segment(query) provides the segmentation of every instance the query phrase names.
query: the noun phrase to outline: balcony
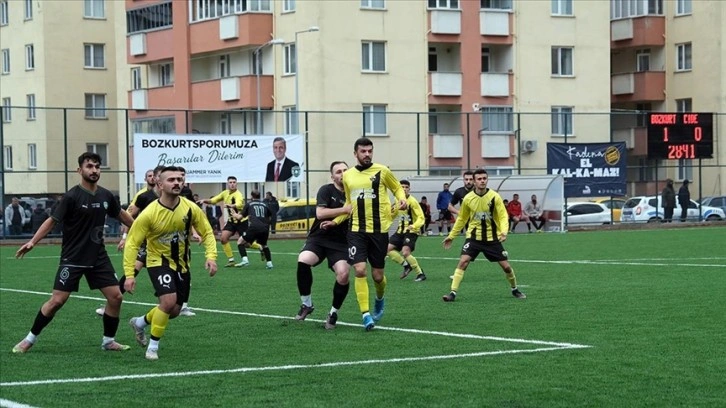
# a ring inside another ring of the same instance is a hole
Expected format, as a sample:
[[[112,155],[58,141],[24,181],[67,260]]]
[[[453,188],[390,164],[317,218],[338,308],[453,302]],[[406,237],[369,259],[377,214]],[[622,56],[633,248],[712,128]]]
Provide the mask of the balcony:
[[[647,156],[647,129],[643,127],[634,127],[623,129],[613,130],[612,139],[615,142],[626,142],[626,148],[630,150],[627,154],[637,156]]]
[[[231,77],[202,81],[192,83],[191,87],[192,101],[192,109],[199,110],[257,109],[257,99],[256,76],[250,75],[248,76]],[[260,78],[260,107],[266,109],[274,108],[273,95],[274,77],[263,74]]]
[[[129,92],[130,96],[130,100],[129,105],[130,108],[136,110],[148,110],[148,89],[139,89],[137,90],[133,90]]]
[[[158,30],[131,34],[127,38],[127,51],[128,49],[127,62],[130,64],[146,64],[158,61],[173,59],[173,28],[167,28]]]
[[[430,20],[431,33],[434,34],[457,35],[461,33],[461,10],[432,10],[429,12]]]
[[[507,97],[511,95],[512,83],[512,75],[508,73],[480,73],[480,80],[481,96],[490,97]]]
[[[640,72],[615,74],[611,75],[611,90],[612,94],[611,99],[611,103],[634,102],[665,101],[665,72],[659,71],[644,71]]]
[[[509,10],[501,11],[495,11],[487,9],[489,10],[480,10],[479,15],[479,27],[480,35],[485,36],[485,42],[489,44],[512,44],[511,28],[512,26],[512,14]]]
[[[464,134],[432,134],[432,154],[434,158],[462,158],[464,149],[463,148]]]
[[[491,158],[489,159],[497,158],[508,159],[511,155],[511,142],[513,138],[513,135],[508,133],[502,133],[488,132],[483,130],[479,132],[481,153],[481,158]]]
[[[219,18],[191,23],[189,27],[190,31],[190,51],[193,56],[202,53],[213,52],[252,45],[258,45],[263,44],[270,40],[270,35],[273,31],[272,14],[268,13],[244,13],[226,16]]]
[[[462,92],[462,86],[463,74],[451,72],[446,73],[442,72],[429,72],[430,80],[430,84],[431,94],[434,96],[461,96]]]
[[[611,49],[620,49],[638,47],[660,47],[665,45],[665,16],[644,16],[615,20],[611,21]]]

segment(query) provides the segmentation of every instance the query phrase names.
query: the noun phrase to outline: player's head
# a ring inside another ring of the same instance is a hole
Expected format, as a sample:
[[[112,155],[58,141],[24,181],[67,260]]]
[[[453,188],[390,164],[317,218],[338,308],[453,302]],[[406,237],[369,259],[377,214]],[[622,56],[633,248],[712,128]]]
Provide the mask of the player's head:
[[[406,196],[407,197],[409,197],[410,193],[410,182],[407,180],[401,180],[400,183],[403,189]]]
[[[252,190],[250,194],[251,194],[252,199],[259,200],[260,198],[260,192],[257,190]]]
[[[330,168],[331,179],[336,186],[340,189],[343,189],[342,180],[343,174],[348,168],[347,162],[341,161],[335,161],[331,163]]]
[[[354,154],[359,165],[368,166],[372,164],[373,148],[373,144],[372,140],[366,137],[361,137],[355,141],[354,146]]]
[[[149,188],[153,188],[155,184],[155,173],[154,169],[150,169],[146,171],[145,176],[145,180]]]
[[[159,177],[159,185],[163,194],[175,196],[179,196],[184,182],[184,177],[182,172],[178,166],[166,166],[161,169]]]
[[[421,201],[421,202],[425,203],[427,202],[427,198],[426,196],[422,196]]]
[[[81,176],[83,180],[91,184],[97,183],[100,178],[100,170],[102,163],[101,158],[98,154],[90,152],[85,152],[78,157],[78,172]]]
[[[474,183],[474,179],[473,174],[475,174],[471,171],[469,170],[463,173],[463,175],[464,185],[466,189],[470,189],[473,187]]]
[[[152,188],[160,182],[160,177],[161,171],[168,166],[160,165],[159,165],[155,167],[153,171],[154,177],[154,181],[152,185],[151,184]]]
[[[486,170],[482,168],[473,171],[474,185],[477,190],[485,190],[488,182],[488,174]]]
[[[273,153],[277,161],[284,160],[286,153],[286,140],[282,137],[274,137],[273,144]]]
[[[237,178],[234,176],[228,176],[227,181],[227,189],[232,192],[235,192],[237,189]]]
[[[184,179],[184,184],[186,184],[186,172],[185,168],[181,166],[177,166],[179,170],[182,174],[182,176]]]

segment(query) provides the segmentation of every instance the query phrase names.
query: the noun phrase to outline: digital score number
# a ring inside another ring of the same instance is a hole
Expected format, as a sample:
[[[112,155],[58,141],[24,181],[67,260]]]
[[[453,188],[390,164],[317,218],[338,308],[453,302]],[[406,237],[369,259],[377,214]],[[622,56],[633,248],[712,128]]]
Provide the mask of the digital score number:
[[[647,137],[648,159],[667,159],[671,160],[688,159],[713,158],[713,113],[682,112],[672,113],[651,112],[647,114]]]

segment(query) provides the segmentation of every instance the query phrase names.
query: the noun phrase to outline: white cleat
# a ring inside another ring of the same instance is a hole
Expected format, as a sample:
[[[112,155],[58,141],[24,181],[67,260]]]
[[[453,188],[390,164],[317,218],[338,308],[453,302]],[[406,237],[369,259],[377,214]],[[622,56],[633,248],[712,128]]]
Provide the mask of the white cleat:
[[[95,312],[97,315],[102,316],[105,314],[105,305],[96,309]]]
[[[271,261],[268,261],[266,264],[266,269],[273,269],[273,265]]]
[[[147,349],[145,354],[145,358],[148,360],[155,361],[159,359],[158,354],[158,349]]]
[[[194,316],[197,314],[190,309],[192,308],[187,307],[180,309],[179,315],[184,316],[190,316],[188,317]]]

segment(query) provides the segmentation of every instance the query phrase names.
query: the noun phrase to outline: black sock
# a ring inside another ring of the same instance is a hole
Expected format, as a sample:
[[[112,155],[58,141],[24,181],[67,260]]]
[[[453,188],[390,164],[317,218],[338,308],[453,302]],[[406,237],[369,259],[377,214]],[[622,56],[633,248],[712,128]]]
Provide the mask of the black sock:
[[[336,309],[340,309],[342,306],[347,295],[349,291],[350,284],[342,285],[336,281],[334,285],[333,292],[333,297],[332,306]]]
[[[263,247],[263,249],[262,250],[267,261],[271,261],[271,253],[269,247]]]
[[[313,277],[312,273],[311,266],[306,264],[302,262],[298,262],[297,273],[297,283],[299,292],[301,296],[308,296],[311,294],[311,290],[313,282]]]
[[[53,317],[47,317],[42,314],[41,310],[39,310],[32,327],[30,332],[37,336],[38,336],[45,327],[52,321]]]
[[[247,252],[245,247],[244,244],[238,244],[238,250],[242,258],[246,257],[247,256]]]
[[[106,337],[115,337],[119,324],[119,317],[112,317],[104,313],[103,317],[104,335]]]

